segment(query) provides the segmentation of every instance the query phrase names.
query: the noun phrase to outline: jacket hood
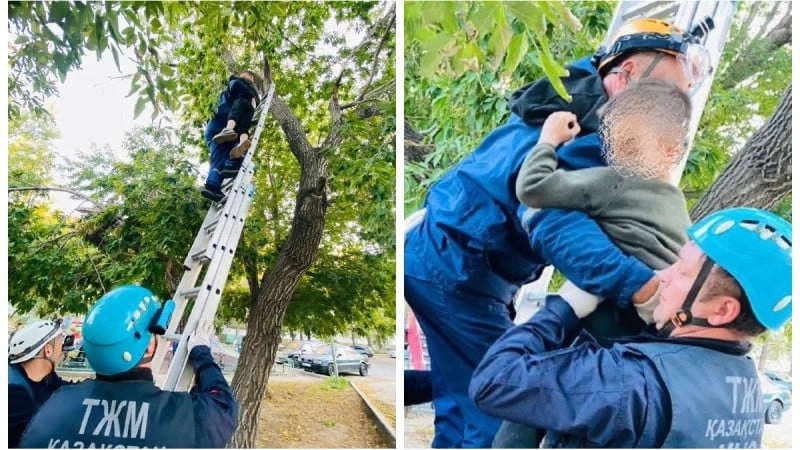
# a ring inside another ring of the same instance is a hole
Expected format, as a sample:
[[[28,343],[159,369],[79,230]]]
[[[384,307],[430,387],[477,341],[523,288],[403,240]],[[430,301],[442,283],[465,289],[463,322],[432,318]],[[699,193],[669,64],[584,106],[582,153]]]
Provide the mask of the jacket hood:
[[[260,103],[260,96],[256,87],[254,83],[247,79],[242,77],[234,76],[236,75],[231,75],[228,80],[228,84],[232,81],[237,80],[242,82],[248,87],[251,92],[252,97],[256,99],[256,104]]]
[[[533,126],[541,126],[549,114],[558,111],[568,111],[573,113],[578,117],[581,128],[581,135],[597,131],[599,124],[597,111],[608,99],[602,81],[596,70],[589,62],[589,58],[585,58],[567,67],[570,76],[562,79],[563,84],[572,97],[572,101],[568,102],[559,96],[549,81],[545,78],[530,83],[520,88],[512,94],[509,104],[511,111],[519,116],[527,124]]]

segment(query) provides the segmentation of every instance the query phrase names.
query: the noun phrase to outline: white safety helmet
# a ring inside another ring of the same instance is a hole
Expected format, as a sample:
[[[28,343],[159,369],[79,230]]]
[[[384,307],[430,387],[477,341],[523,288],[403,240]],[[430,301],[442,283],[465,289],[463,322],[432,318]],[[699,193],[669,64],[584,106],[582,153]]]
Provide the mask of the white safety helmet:
[[[13,334],[9,342],[9,363],[14,364],[22,363],[30,360],[37,356],[43,347],[48,343],[60,336],[61,332],[60,323],[53,321],[40,321],[28,325]]]

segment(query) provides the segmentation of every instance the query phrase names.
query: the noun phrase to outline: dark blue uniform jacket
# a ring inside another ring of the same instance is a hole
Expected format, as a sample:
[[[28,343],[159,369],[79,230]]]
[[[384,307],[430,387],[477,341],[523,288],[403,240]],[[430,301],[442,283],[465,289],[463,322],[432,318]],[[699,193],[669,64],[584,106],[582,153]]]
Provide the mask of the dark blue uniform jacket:
[[[20,442],[21,448],[80,448],[118,446],[130,448],[224,448],[233,436],[238,420],[238,406],[220,369],[213,360],[208,346],[196,346],[188,355],[196,374],[196,384],[189,393],[162,391],[153,384],[152,371],[141,367],[112,377],[98,375],[96,380],[88,380],[59,390],[42,407],[27,427]]]
[[[548,431],[547,444],[566,447],[658,448],[664,445],[701,448],[729,443],[734,440],[760,443],[761,431],[753,417],[763,422],[760,395],[745,391],[755,373],[755,366],[743,356],[751,349],[749,344],[707,339],[660,339],[646,334],[625,340],[618,340],[609,348],[602,347],[583,331],[572,347],[564,348],[574,341],[581,327],[571,307],[558,296],[550,296],[542,309],[527,322],[511,329],[492,345],[474,373],[469,391],[471,397],[486,414]],[[661,367],[660,357],[675,352],[671,347],[688,349],[685,354]],[[690,382],[686,379],[705,380],[713,374],[713,382]],[[720,422],[724,428],[732,423],[730,436],[725,429],[719,432]],[[738,420],[739,435],[733,434]]]

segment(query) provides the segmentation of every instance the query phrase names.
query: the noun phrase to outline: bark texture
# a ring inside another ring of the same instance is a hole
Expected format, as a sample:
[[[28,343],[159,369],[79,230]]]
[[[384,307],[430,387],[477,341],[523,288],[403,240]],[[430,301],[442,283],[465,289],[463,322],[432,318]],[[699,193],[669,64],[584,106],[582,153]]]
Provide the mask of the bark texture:
[[[691,210],[690,215],[694,222],[716,210],[737,206],[745,206],[764,209],[772,209],[787,195],[791,193],[792,165],[791,143],[792,89],[791,84],[787,89],[776,109],[762,127],[747,141],[742,149],[736,154],[711,186],[702,196]]]

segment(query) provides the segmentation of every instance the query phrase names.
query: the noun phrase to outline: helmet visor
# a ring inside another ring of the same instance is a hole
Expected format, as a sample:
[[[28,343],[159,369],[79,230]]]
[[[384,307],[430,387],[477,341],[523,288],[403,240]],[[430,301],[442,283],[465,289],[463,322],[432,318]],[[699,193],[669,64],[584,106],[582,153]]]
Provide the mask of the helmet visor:
[[[693,95],[699,88],[711,73],[710,57],[707,49],[701,45],[695,44],[687,44],[685,50],[676,56],[677,60],[689,82],[689,94]]]

